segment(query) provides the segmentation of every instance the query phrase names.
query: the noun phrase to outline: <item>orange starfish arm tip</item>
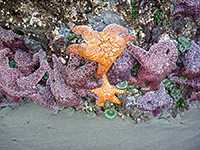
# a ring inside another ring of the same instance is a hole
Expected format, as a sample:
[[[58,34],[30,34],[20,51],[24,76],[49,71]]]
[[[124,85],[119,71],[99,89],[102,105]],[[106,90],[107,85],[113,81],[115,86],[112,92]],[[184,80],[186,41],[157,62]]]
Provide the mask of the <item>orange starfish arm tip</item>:
[[[97,102],[96,100],[96,104],[99,106],[103,106],[104,104],[104,100],[103,102],[99,100]]]
[[[128,41],[135,41],[135,37],[132,35],[128,35]]]
[[[117,104],[121,104],[121,101],[115,96],[114,95],[110,101]]]
[[[81,44],[77,44],[71,45],[67,48],[66,52],[69,53],[73,53],[83,56],[85,51],[86,51],[87,47],[87,44],[83,43]]]

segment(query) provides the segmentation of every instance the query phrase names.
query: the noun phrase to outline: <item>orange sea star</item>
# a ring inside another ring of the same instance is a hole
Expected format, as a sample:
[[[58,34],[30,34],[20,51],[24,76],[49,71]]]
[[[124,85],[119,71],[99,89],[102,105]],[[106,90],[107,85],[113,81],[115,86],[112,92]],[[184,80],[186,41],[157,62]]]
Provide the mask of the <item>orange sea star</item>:
[[[79,26],[76,26],[72,23],[68,23],[69,27],[71,28],[73,32],[77,34],[81,34],[87,43],[77,44],[72,45],[67,48],[67,53],[75,53],[89,60],[95,61],[99,63],[98,65],[98,69],[96,73],[96,78],[99,78],[108,71],[114,61],[117,57],[119,55],[123,52],[125,48],[128,41],[134,41],[135,37],[129,34],[127,29],[121,26],[115,24],[111,24],[106,27],[102,32],[98,32],[93,30],[88,26],[83,25]]]
[[[110,100],[112,102],[117,104],[121,104],[120,100],[114,95],[117,94],[121,94],[125,93],[126,90],[120,90],[116,88],[116,87],[109,84],[108,80],[106,75],[105,74],[103,75],[104,79],[104,83],[102,87],[95,89],[91,89],[90,91],[96,94],[99,98],[99,100],[95,102],[100,106],[103,106],[103,104],[106,100]]]

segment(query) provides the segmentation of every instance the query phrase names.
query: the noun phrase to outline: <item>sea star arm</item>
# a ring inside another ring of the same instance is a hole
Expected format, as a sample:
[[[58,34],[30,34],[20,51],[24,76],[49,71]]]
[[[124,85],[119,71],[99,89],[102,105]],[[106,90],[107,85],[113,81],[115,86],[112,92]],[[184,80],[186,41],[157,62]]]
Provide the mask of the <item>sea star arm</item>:
[[[54,63],[54,70],[53,72],[49,66],[50,84],[50,86],[52,90],[52,92],[56,100],[58,105],[69,107],[74,106],[76,107],[76,109],[82,108],[83,105],[81,97],[77,95],[74,91],[74,89],[69,86],[66,85],[65,80],[64,80],[62,75],[61,75],[59,66],[57,57],[55,56],[57,55],[52,55],[52,59]]]
[[[189,98],[187,101],[189,103],[195,101],[200,100],[200,92],[197,93]]]
[[[70,45],[67,49],[67,53],[74,53],[86,58],[87,56],[86,52],[87,54],[88,52],[87,53],[88,45],[84,43],[81,44],[76,44]]]
[[[98,80],[102,75],[103,74],[107,72],[108,71],[112,64],[106,63],[110,65],[105,67],[104,65],[103,65],[99,63],[97,71],[95,75],[95,76]]]
[[[47,61],[45,61],[43,60],[44,52],[45,51],[40,50],[39,54],[41,66],[40,67],[37,71],[30,75],[26,77],[22,77],[17,79],[17,84],[18,86],[23,88],[30,89],[35,88],[35,86],[41,79],[44,75],[46,71],[46,66],[48,66],[48,65]]]
[[[96,101],[96,104],[99,106],[103,106],[105,101],[106,100],[100,99]]]
[[[77,79],[79,76],[79,79],[81,75],[82,78],[88,78],[89,77],[96,72],[97,66],[97,62],[90,62],[92,63],[79,67],[81,68],[77,69],[77,71],[75,71],[70,75],[76,76]]]
[[[0,50],[0,62],[1,66],[8,67],[9,67],[8,60],[9,59],[5,56],[11,51],[9,48],[5,48],[2,50]]]
[[[26,97],[32,99],[33,100],[41,105],[42,105],[53,110],[56,115],[58,113],[58,109],[54,106],[57,104],[53,101],[43,99],[41,95],[37,93],[33,94],[30,94]]]
[[[0,51],[0,57],[2,60],[2,57],[6,57],[6,56],[11,50],[9,48],[5,48],[1,50]]]
[[[22,99],[20,98],[25,97],[26,97],[31,94],[36,93],[37,93],[37,91],[33,89],[34,90],[23,90],[17,91],[16,89],[3,85],[5,86],[1,86],[1,83],[0,86],[0,91],[6,91],[6,94],[5,94],[7,97],[7,94],[11,96],[11,97],[18,98]],[[14,98],[10,98],[12,99]]]
[[[138,77],[130,76],[129,76],[128,80],[131,84],[138,85],[144,84],[146,81],[146,80],[139,79]]]
[[[71,52],[70,56],[67,66],[65,70],[68,72],[69,71],[73,71],[76,67],[80,65],[80,61],[82,58],[82,57],[76,54],[72,53]]]
[[[121,101],[115,96],[114,96],[109,100],[112,102],[117,104],[121,104]],[[122,92],[121,94],[123,94]]]
[[[121,37],[126,41],[135,41],[135,37],[133,35],[129,35],[128,32],[129,31],[125,28],[119,25],[113,24],[108,25],[106,28],[104,28],[103,32],[106,32],[104,33],[109,32],[116,33],[117,34]]]
[[[127,43],[127,51],[133,55],[139,62],[142,66],[146,64],[146,61],[148,61],[148,52],[141,48],[130,43]]]
[[[75,24],[74,24],[70,22],[69,21],[68,25],[73,32],[77,34],[81,34],[83,38],[87,41],[89,41],[93,39],[97,36],[98,33],[93,30],[93,29],[88,26],[85,25],[75,26]]]
[[[169,78],[170,80],[176,82],[176,83],[190,86],[196,89],[200,89],[200,74],[198,77],[193,79],[189,79],[185,81],[180,80],[180,78],[176,76],[173,76]]]
[[[79,55],[89,60],[98,61],[100,57],[106,54],[103,51],[99,50],[101,48],[93,47],[89,48],[87,44],[83,43],[82,44],[78,44],[70,45],[67,49],[67,53],[74,53]]]

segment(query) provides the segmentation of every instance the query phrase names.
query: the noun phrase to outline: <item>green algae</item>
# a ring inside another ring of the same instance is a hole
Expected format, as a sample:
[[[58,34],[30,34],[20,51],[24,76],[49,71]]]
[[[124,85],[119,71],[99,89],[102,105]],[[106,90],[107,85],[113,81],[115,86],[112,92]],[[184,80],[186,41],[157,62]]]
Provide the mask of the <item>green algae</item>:
[[[69,34],[69,39],[71,40],[75,38],[76,38],[76,34]]]
[[[185,106],[184,101],[182,98],[179,98],[176,103],[177,104],[177,108],[180,110],[183,110],[184,106]]]
[[[44,54],[43,59],[46,60],[47,60],[47,58],[46,54]]]
[[[163,14],[162,10],[158,9],[158,11],[157,9],[153,17],[155,21],[159,22],[164,20],[165,19],[164,12]]]
[[[29,20],[31,20],[32,16],[29,15],[27,18]]]
[[[162,20],[163,22],[166,18],[162,10],[161,9],[157,9],[155,12],[154,17],[153,15],[154,21],[156,21],[158,23],[158,27],[162,28]]]
[[[67,107],[63,106],[57,106],[59,105],[56,106],[59,111],[63,110]]]
[[[189,20],[185,26],[187,30],[188,29],[192,27],[191,24],[191,22]]]
[[[45,80],[49,79],[49,73],[47,72],[46,71],[43,77]]]
[[[169,27],[173,27],[173,25],[172,21],[168,21],[168,23]]]
[[[170,35],[173,39],[175,36],[174,32],[172,31],[171,30]]]
[[[15,60],[11,59],[9,59],[9,63],[8,63],[10,68],[18,68],[16,65],[16,64]]]
[[[132,69],[131,70],[132,75],[136,76],[138,71],[140,67],[137,62],[135,62]]]
[[[131,4],[132,14],[132,20],[136,20],[137,18],[137,11],[135,11],[134,6],[134,2],[135,4],[136,0],[131,0]]]
[[[135,85],[134,85],[130,83],[128,83],[127,90],[131,90],[135,88]]]

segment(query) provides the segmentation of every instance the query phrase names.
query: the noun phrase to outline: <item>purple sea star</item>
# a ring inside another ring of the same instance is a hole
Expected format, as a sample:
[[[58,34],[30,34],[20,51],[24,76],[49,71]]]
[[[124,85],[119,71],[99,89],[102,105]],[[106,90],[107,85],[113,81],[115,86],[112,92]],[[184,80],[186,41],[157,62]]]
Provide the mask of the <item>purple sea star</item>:
[[[132,77],[131,70],[133,67],[135,60],[135,59],[130,53],[129,54],[125,48],[125,51],[118,56],[107,73],[108,80],[110,84],[116,84],[118,82],[123,82],[123,81],[128,79],[129,80],[133,80],[131,79]]]
[[[49,79],[51,90],[56,100],[56,103],[61,106],[72,107],[70,106],[75,106],[77,110],[83,107],[83,103],[81,97],[76,93],[75,92],[73,88],[67,85],[66,84],[64,79],[62,75],[60,70],[59,61],[56,55],[52,55],[52,58],[54,63],[54,67],[53,71],[48,65],[48,69],[47,69],[49,73]]]
[[[147,81],[149,81],[149,84],[141,89],[142,91],[147,92],[155,89],[162,81],[165,77],[171,70],[174,66],[177,60],[178,55],[176,47],[173,42],[169,41],[159,41],[158,43],[150,47],[149,51],[148,52],[141,48],[130,43],[127,44],[127,50],[138,60],[141,65],[137,73],[137,77],[132,77],[129,81],[130,83],[138,85],[144,84]]]
[[[175,71],[174,74],[176,74],[178,76],[185,76],[189,79],[192,79],[196,77],[200,74],[200,46],[195,43],[192,43],[187,53],[186,53],[184,57],[185,61],[184,63],[184,67],[181,68]]]
[[[161,111],[166,111],[172,106],[173,100],[167,93],[167,92],[163,83],[161,83],[159,87],[158,91],[154,92],[152,91],[148,92],[143,96],[138,97],[137,102],[137,107],[141,109],[146,111],[150,111],[153,112],[155,118],[159,118],[161,113]]]
[[[103,79],[101,78],[97,80],[98,79],[91,79],[90,77],[96,72],[98,67],[98,63],[96,62],[92,62],[88,64],[81,66],[80,67],[80,63],[81,59],[84,59],[80,56],[72,53],[70,56],[67,66],[65,66],[60,60],[61,73],[67,85],[73,88],[80,96],[84,97],[88,95],[88,96],[92,97],[96,100],[100,99],[95,94],[90,91],[90,89],[93,89],[101,87],[103,84]]]
[[[175,3],[176,7],[173,13],[173,15],[180,14],[184,14],[189,15],[191,16],[193,20],[195,20],[199,18],[200,18],[200,1],[198,0],[175,0]]]

